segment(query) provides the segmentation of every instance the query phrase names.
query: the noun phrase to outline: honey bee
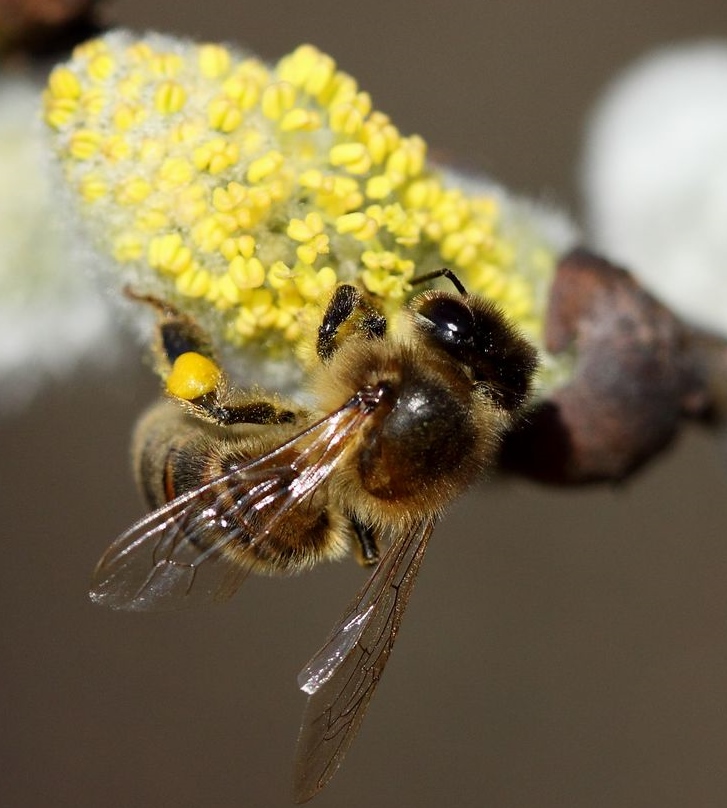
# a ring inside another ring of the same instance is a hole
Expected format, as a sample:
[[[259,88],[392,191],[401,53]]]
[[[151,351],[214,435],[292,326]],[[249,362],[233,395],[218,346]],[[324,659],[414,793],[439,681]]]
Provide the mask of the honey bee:
[[[537,362],[535,350],[494,304],[467,292],[454,274],[445,269],[414,279],[419,284],[446,275],[456,291],[428,290],[416,294],[402,311],[402,324],[393,333],[371,297],[351,283],[336,287],[317,331],[317,365],[309,385],[316,405],[308,408],[235,388],[217,364],[205,333],[189,318],[160,301],[144,297],[159,310],[157,362],[168,395],[142,417],[134,437],[136,479],[152,511],[112,543],[96,568],[91,599],[114,608],[135,610],[178,608],[194,602],[226,599],[236,591],[249,572],[296,572],[350,552],[374,571],[321,648],[299,675],[299,687],[309,695],[296,750],[293,793],[297,802],[309,800],[331,779],[353,740],[389,656],[431,532],[443,509],[494,461],[500,437],[526,404]]]

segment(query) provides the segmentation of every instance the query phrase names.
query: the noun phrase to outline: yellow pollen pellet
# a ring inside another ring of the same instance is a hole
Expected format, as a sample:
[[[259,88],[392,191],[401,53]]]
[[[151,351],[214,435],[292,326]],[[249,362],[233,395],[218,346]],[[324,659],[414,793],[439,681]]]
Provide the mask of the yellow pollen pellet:
[[[221,45],[211,44],[204,44],[198,47],[198,63],[201,74],[205,77],[211,79],[216,79],[226,75],[229,71],[231,63],[231,58],[229,50]]]
[[[282,154],[277,151],[269,151],[268,153],[250,163],[246,175],[248,181],[252,183],[257,183],[266,178],[275,172],[282,166],[284,159]]]
[[[295,104],[296,94],[295,88],[292,84],[283,81],[267,86],[263,92],[261,100],[261,107],[264,115],[268,118],[274,120],[280,119],[285,112],[293,108]]]
[[[87,160],[92,158],[97,152],[102,142],[102,136],[99,132],[87,129],[80,129],[72,134],[69,143],[69,152],[72,157],[78,160]]]
[[[211,100],[207,107],[207,114],[209,126],[214,129],[227,133],[231,132],[238,128],[241,124],[243,119],[242,112],[235,102],[224,96],[219,96]]]
[[[81,92],[81,86],[79,81],[75,74],[69,69],[65,67],[55,67],[50,75],[48,86],[53,97],[59,99],[79,99]]]
[[[175,81],[165,81],[158,86],[155,93],[154,104],[157,111],[162,114],[173,114],[179,112],[184,106],[186,102],[186,92],[182,85]]]
[[[222,375],[221,371],[217,364],[208,358],[196,352],[188,352],[182,354],[176,359],[166,380],[166,389],[173,396],[189,401],[196,399],[215,390],[216,386]]]

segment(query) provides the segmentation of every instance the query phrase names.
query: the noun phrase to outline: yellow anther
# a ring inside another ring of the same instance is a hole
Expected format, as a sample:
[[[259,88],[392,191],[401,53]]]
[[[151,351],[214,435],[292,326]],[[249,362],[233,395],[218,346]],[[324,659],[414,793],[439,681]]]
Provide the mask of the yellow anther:
[[[78,102],[79,105],[86,114],[88,120],[100,115],[108,104],[109,100],[108,95],[103,87],[94,87],[84,91]]]
[[[389,175],[381,175],[370,178],[366,184],[366,196],[370,199],[380,200],[385,198],[391,194],[395,187],[394,183]]]
[[[53,98],[49,99],[45,99],[45,105],[44,118],[47,123],[55,129],[60,129],[64,127],[71,121],[78,107],[77,101],[69,98]]]
[[[278,126],[282,132],[302,131],[314,131],[320,128],[321,124],[320,117],[317,112],[299,107],[290,110],[283,115]]]
[[[378,232],[379,226],[376,220],[362,212],[354,212],[339,216],[336,220],[336,229],[339,234],[344,234],[349,233],[357,239],[362,241],[373,238]]]
[[[310,240],[323,231],[324,227],[324,223],[320,214],[316,212],[311,212],[303,219],[299,219],[295,218],[291,219],[286,232],[289,237],[296,241],[302,242]]]
[[[207,112],[209,126],[214,129],[227,133],[231,132],[238,128],[241,124],[243,119],[242,112],[237,104],[232,100],[224,95],[220,95],[212,99],[208,105]]]
[[[252,257],[255,251],[256,243],[254,237],[250,235],[244,235],[236,238],[228,237],[220,244],[219,249],[220,254],[229,262],[235,258],[241,256],[244,258],[248,258]]]
[[[331,109],[338,105],[351,103],[355,98],[358,91],[358,85],[356,81],[352,76],[342,71],[337,71],[329,83],[325,91],[319,95],[318,99],[320,103],[327,106]]]
[[[91,79],[99,82],[104,81],[109,78],[115,68],[115,61],[108,53],[100,53],[91,60],[87,67],[88,74]]]
[[[128,159],[131,154],[131,145],[125,137],[119,134],[111,135],[102,142],[100,151],[107,160],[111,163],[122,161]]]
[[[140,161],[147,165],[155,165],[160,163],[166,154],[167,149],[163,142],[155,138],[145,138],[140,144],[138,153]]]
[[[141,42],[135,42],[128,46],[125,51],[125,54],[132,63],[142,63],[151,59],[154,53],[152,48],[148,43],[139,41]]]
[[[260,287],[264,284],[266,275],[265,270],[261,262],[256,258],[252,258],[246,259],[239,255],[230,261],[228,268],[229,275],[239,289],[252,289]]]
[[[173,53],[156,53],[151,56],[149,63],[151,71],[159,77],[172,78],[176,77],[183,67],[183,60],[180,55]]]
[[[335,271],[330,267],[324,267],[316,272],[308,267],[304,267],[295,277],[294,282],[298,291],[303,298],[310,301],[317,301],[332,290],[338,280]]]
[[[439,201],[442,191],[441,184],[438,179],[428,177],[422,179],[416,180],[409,184],[404,193],[403,203],[411,208],[431,208]]]
[[[349,172],[353,174],[364,174],[371,168],[371,158],[365,145],[361,143],[350,142],[334,145],[329,152],[329,161],[332,166],[339,167],[343,167]]]
[[[168,227],[170,223],[167,215],[163,210],[156,208],[142,208],[138,212],[134,222],[134,227],[142,231],[152,233],[158,232]]]
[[[267,86],[263,92],[261,102],[261,107],[264,115],[268,118],[274,120],[279,120],[283,114],[294,107],[296,98],[296,91],[294,86],[287,82],[283,81]]]
[[[221,377],[222,373],[217,364],[208,358],[196,352],[188,352],[182,354],[176,359],[166,380],[166,389],[171,395],[184,400],[191,401],[214,391]]]
[[[138,233],[130,232],[124,232],[113,240],[112,253],[115,260],[124,263],[136,261],[142,257],[144,253],[145,240]]]
[[[270,286],[274,289],[278,290],[280,299],[282,290],[291,288],[294,275],[290,267],[282,261],[278,260],[271,265],[267,275],[267,279]]]
[[[206,296],[210,291],[212,284],[210,273],[193,266],[188,269],[177,276],[175,283],[175,287],[180,294],[186,297],[195,298],[200,298]]]
[[[352,136],[359,132],[363,124],[364,117],[358,109],[351,103],[339,104],[331,108],[329,118],[329,124],[332,131],[341,134]]]
[[[181,234],[176,233],[153,237],[148,245],[147,259],[152,267],[168,273],[176,275],[189,268],[192,263],[192,251],[182,242]]]
[[[223,242],[229,236],[230,230],[225,224],[224,220],[220,217],[215,215],[211,215],[194,224],[191,231],[192,238],[195,244],[203,252],[211,253],[217,250]]]
[[[66,67],[59,66],[53,69],[49,77],[48,87],[52,96],[57,99],[78,99],[81,94],[81,85],[77,77],[71,70]]]
[[[92,202],[104,197],[108,191],[108,184],[104,177],[94,174],[86,174],[81,180],[79,186],[79,191],[82,197],[85,201]]]
[[[189,186],[181,188],[173,198],[171,209],[176,215],[180,222],[190,225],[197,221],[204,215],[207,210],[207,190],[205,186],[201,184],[193,184]]]
[[[201,74],[208,79],[218,79],[225,75],[229,72],[231,63],[231,56],[229,50],[221,45],[213,44],[204,44],[199,46],[198,51],[198,63]]]
[[[260,97],[261,85],[253,76],[240,74],[236,74],[229,77],[222,85],[222,89],[226,96],[235,102],[241,110],[245,111],[250,109],[256,105]]]
[[[248,193],[248,189],[239,183],[235,182],[229,182],[225,188],[218,187],[213,190],[212,197],[212,202],[215,209],[223,213],[229,212],[241,204],[247,197]]]
[[[283,155],[277,151],[271,150],[266,154],[250,163],[246,175],[247,180],[253,184],[258,183],[265,179],[280,169],[284,161]]]
[[[426,145],[422,139],[416,136],[412,136],[401,140],[399,147],[392,152],[388,158],[386,164],[387,173],[395,173],[412,177],[421,173],[426,155]]]
[[[126,179],[118,185],[116,192],[116,201],[122,205],[136,205],[142,202],[148,197],[152,190],[151,184],[143,178],[137,176],[133,176]]]
[[[312,265],[319,255],[328,254],[330,248],[328,236],[322,233],[315,236],[305,243],[296,248],[296,254],[302,263],[308,265]]]
[[[278,73],[281,78],[297,86],[310,95],[316,96],[324,92],[335,74],[336,65],[334,60],[311,45],[302,45],[289,56],[280,61],[278,68]]]
[[[159,84],[156,90],[154,100],[154,105],[156,110],[163,115],[176,113],[183,109],[186,102],[187,95],[185,90],[181,84],[176,81],[167,80]]]
[[[238,161],[239,157],[239,146],[235,143],[222,138],[215,138],[194,149],[192,155],[194,165],[200,171],[207,171],[213,175],[221,173]]]
[[[137,125],[143,121],[146,113],[142,106],[131,104],[120,104],[113,112],[112,117],[113,125],[118,129],[125,131]]]
[[[163,161],[159,169],[158,178],[163,190],[187,184],[191,180],[194,175],[194,170],[193,166],[187,159],[180,157],[170,157]]]
[[[80,61],[89,60],[98,55],[108,52],[108,45],[102,38],[95,38],[84,42],[74,47],[72,53],[74,61]]]
[[[80,129],[73,133],[70,138],[69,145],[69,152],[72,157],[78,160],[87,160],[92,158],[97,152],[103,140],[102,136],[99,132],[87,129]]]

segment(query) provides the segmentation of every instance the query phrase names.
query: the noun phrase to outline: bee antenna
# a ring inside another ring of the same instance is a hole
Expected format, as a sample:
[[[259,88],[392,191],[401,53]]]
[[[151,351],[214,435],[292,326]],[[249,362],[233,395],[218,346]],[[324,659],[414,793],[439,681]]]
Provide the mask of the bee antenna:
[[[448,268],[442,268],[414,278],[410,282],[411,286],[423,283],[442,277],[446,277],[455,287],[462,296],[466,296],[467,292],[464,286],[453,271]]]

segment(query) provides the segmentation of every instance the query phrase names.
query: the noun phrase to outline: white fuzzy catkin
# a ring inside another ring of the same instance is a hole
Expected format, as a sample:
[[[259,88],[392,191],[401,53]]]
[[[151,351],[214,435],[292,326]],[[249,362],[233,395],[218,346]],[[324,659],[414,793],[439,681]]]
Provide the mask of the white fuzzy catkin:
[[[83,360],[109,359],[114,356],[113,326],[108,307],[75,261],[70,241],[58,226],[52,214],[51,190],[43,152],[39,118],[41,81],[35,82],[28,77],[8,74],[0,78],[0,323],[3,329],[0,344],[0,414],[22,407],[49,379],[64,377]]]
[[[589,127],[583,170],[583,184],[592,244],[606,255],[628,267],[665,302],[690,321],[727,335],[727,41],[694,44],[661,50],[638,62],[609,88],[595,110]]]

